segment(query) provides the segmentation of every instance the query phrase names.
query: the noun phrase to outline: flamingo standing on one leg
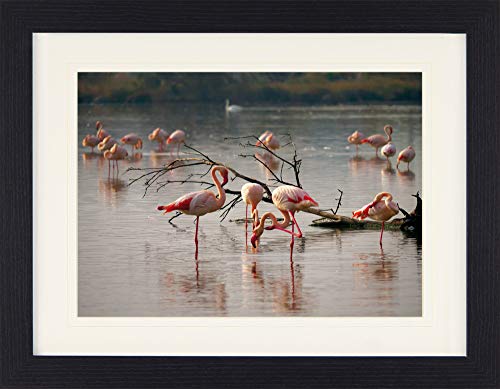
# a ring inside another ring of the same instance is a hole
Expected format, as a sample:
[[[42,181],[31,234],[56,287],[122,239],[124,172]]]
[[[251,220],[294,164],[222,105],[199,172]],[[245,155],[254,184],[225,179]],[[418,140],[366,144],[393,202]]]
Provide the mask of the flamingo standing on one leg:
[[[142,149],[143,143],[141,138],[137,135],[133,133],[131,133],[122,137],[120,140],[122,144],[127,144],[131,145],[131,154],[133,157],[134,153],[134,149]]]
[[[382,247],[382,237],[383,235],[385,222],[395,215],[399,213],[399,208],[397,204],[393,201],[393,195],[387,192],[382,192],[377,194],[372,202],[366,205],[360,209],[353,212],[353,218],[357,218],[362,220],[368,217],[374,220],[382,221],[382,225],[379,243]]]
[[[155,141],[159,143],[159,152],[163,151],[163,148],[168,136],[167,132],[160,128],[156,128],[152,133],[148,135],[148,139],[151,141]]]
[[[199,217],[218,210],[224,205],[226,197],[223,187],[228,181],[228,170],[222,166],[214,166],[211,170],[212,179],[218,190],[218,197],[211,191],[207,190],[203,190],[186,194],[170,204],[163,206],[159,206],[156,208],[160,211],[164,210],[166,213],[174,211],[179,211],[185,214],[196,216],[196,228],[194,241],[196,247],[195,256],[196,260],[198,256],[198,233]],[[216,173],[220,174],[223,180],[222,184],[217,177]]]
[[[98,137],[97,136],[88,134],[88,135],[85,136],[82,142],[82,145],[85,147],[90,147],[92,153],[94,152],[94,148],[98,145],[99,141]]]
[[[108,134],[98,145],[98,150],[104,153],[108,150],[110,150],[115,144],[119,143],[113,138],[109,135]],[[110,159],[108,159],[108,174],[109,176],[110,166]]]
[[[96,131],[97,131],[96,135],[99,139],[99,141],[101,141],[105,138],[110,135],[106,130],[104,130],[102,123],[99,121],[97,121],[96,124]]]
[[[166,143],[168,144],[172,144],[172,148],[174,144],[177,144],[177,156],[179,155],[179,151],[181,143],[185,143],[185,132],[181,130],[175,130],[167,139]],[[171,148],[170,153],[172,153],[172,149]]]
[[[399,171],[399,163],[402,162],[406,162],[407,164],[407,170],[409,170],[409,165],[411,161],[415,158],[416,154],[416,153],[412,146],[408,146],[408,147],[401,151],[398,156],[397,160],[397,164],[396,166]]]
[[[309,196],[303,189],[289,185],[282,185],[274,190],[272,194],[272,200],[274,204],[283,215],[285,219],[283,223],[287,223],[291,219],[293,220],[292,227],[292,231],[288,231],[283,227],[277,226],[274,222],[272,226],[265,228],[270,230],[276,229],[292,234],[290,246],[293,250],[294,240],[295,237],[302,237],[302,232],[295,218],[295,213],[313,206],[318,206],[318,203]],[[262,233],[264,228],[263,222],[266,221],[264,217],[273,219],[270,215],[264,214],[259,225],[256,229],[255,228],[251,240],[252,244],[255,248],[255,242]],[[296,224],[299,233],[295,233],[294,228]]]
[[[248,183],[243,185],[241,189],[242,200],[246,203],[245,226],[245,236],[246,248],[248,245],[248,206],[251,205],[251,211],[253,219],[252,226],[252,230],[254,229],[258,220],[257,205],[262,200],[264,192],[263,188],[261,185],[254,183]]]
[[[361,140],[361,144],[367,143],[371,145],[371,146],[375,148],[376,155],[378,158],[378,149],[383,146],[385,145],[392,140],[392,136],[393,130],[392,126],[388,125],[387,124],[384,128],[384,132],[386,133],[387,137],[382,136],[384,135],[379,134],[373,135],[367,138]]]
[[[396,147],[390,142],[389,142],[384,146],[383,146],[381,151],[383,155],[387,158],[387,162],[389,162],[389,157],[391,157],[395,155],[396,151]]]
[[[116,164],[117,173],[118,175],[119,171],[118,161],[121,160],[125,159],[128,155],[128,153],[124,147],[117,145],[119,144],[114,144],[110,149],[105,151],[104,154],[104,158],[108,159],[108,161],[113,161],[114,165],[113,166],[113,171]],[[109,168],[108,170],[108,177],[109,175]]]
[[[349,143],[357,145],[356,146],[356,155],[358,152],[358,148],[362,141],[365,137],[363,133],[359,131],[356,131],[350,135],[347,139]]]

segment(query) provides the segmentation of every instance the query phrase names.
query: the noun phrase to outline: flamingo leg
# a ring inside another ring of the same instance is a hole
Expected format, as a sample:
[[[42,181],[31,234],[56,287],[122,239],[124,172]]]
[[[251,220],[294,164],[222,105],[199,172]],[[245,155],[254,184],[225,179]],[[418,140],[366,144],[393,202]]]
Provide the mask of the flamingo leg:
[[[295,235],[294,232],[294,228],[295,222],[292,222],[292,227],[291,236],[290,247],[291,253],[293,252],[294,242]]]
[[[119,173],[119,162],[117,159],[116,163],[117,173],[117,177]]]
[[[291,211],[289,212],[291,216],[293,221],[292,228],[292,233],[293,231],[293,226],[295,225],[297,226],[298,232],[298,233],[294,235],[300,238],[301,236],[302,238],[302,232],[294,216],[294,213],[296,213]]]
[[[382,248],[382,240],[384,229],[385,221],[383,221],[382,224],[381,232],[380,237],[379,243]]]
[[[177,148],[177,157],[179,157],[180,143],[178,143]]]
[[[198,258],[198,234],[199,220],[199,216],[197,216],[196,221],[195,239],[194,237],[195,245],[195,255],[196,261]]]
[[[110,160],[108,160],[108,179],[110,175],[111,166],[110,168]]]

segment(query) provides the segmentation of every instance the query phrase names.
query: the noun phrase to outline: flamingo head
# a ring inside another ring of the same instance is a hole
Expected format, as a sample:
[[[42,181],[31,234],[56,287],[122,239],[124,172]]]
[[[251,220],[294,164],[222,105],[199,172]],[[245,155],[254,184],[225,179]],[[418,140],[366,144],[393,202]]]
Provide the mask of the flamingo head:
[[[384,127],[384,131],[389,135],[392,135],[393,131],[393,127],[391,125],[387,125]]]
[[[219,170],[222,176],[223,180],[224,181],[220,184],[223,186],[227,184],[229,180],[229,173],[227,169],[222,167],[223,168]]]
[[[257,226],[253,229],[253,232],[251,238],[251,243],[254,248],[256,248],[256,243],[265,230],[263,229],[269,229],[269,227],[264,228],[264,222],[258,222]],[[255,217],[255,210],[253,214]]]
[[[129,138],[130,139],[128,135],[127,135],[125,136],[124,136],[120,139],[121,143],[125,143],[129,142]]]
[[[96,124],[96,130],[98,130],[102,128],[102,123],[99,121],[97,121]]]

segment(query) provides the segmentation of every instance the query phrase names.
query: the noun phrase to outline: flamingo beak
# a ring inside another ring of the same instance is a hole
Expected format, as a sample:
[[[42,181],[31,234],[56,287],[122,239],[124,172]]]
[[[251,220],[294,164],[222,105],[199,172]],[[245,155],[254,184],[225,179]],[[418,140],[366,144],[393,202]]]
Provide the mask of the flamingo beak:
[[[227,184],[229,180],[228,175],[228,174],[227,170],[223,172],[223,181],[221,185],[223,186]]]

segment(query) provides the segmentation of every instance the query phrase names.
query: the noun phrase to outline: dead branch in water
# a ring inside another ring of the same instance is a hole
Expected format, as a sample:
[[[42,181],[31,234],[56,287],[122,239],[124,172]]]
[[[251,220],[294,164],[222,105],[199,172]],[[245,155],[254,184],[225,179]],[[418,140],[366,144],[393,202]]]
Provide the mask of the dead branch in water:
[[[214,159],[205,153],[189,145],[183,145],[189,150],[191,155],[187,157],[176,158],[164,166],[157,168],[141,168],[129,167],[126,172],[141,172],[138,176],[130,179],[128,186],[141,182],[144,186],[143,198],[153,186],[158,191],[171,184],[178,184],[182,185],[188,183],[200,185],[204,189],[213,188],[214,184],[205,179],[213,166],[223,166],[231,172],[233,176],[231,182],[238,178],[244,181],[261,185],[265,192],[263,202],[272,203],[272,196],[271,185],[261,180],[246,175],[238,171],[228,164]],[[239,140],[246,139],[245,143],[239,143],[240,147],[260,150],[281,162],[280,173],[276,173],[266,161],[260,160],[253,154],[239,154],[243,158],[251,157],[263,165],[265,169],[271,173],[270,181],[280,185],[290,185],[301,188],[300,173],[302,161],[298,156],[297,150],[291,136],[287,134],[290,140],[283,147],[291,146],[293,150],[292,158],[288,159],[267,147],[255,136],[251,136],[231,138],[225,138],[225,140]],[[228,188],[224,188],[225,194],[235,196],[221,208],[220,219],[224,220],[237,204],[242,201],[240,190],[235,190]],[[188,173],[185,178],[169,179],[167,175],[172,171],[182,168],[194,168],[202,166],[209,166],[201,173]],[[340,207],[343,192],[339,189],[340,194],[335,211],[331,210],[327,212],[311,208],[303,211],[334,219]],[[285,176],[285,171],[291,171],[294,182],[289,181]],[[170,222],[181,214],[176,214],[169,219]],[[256,140],[255,144],[251,143],[250,139]]]

